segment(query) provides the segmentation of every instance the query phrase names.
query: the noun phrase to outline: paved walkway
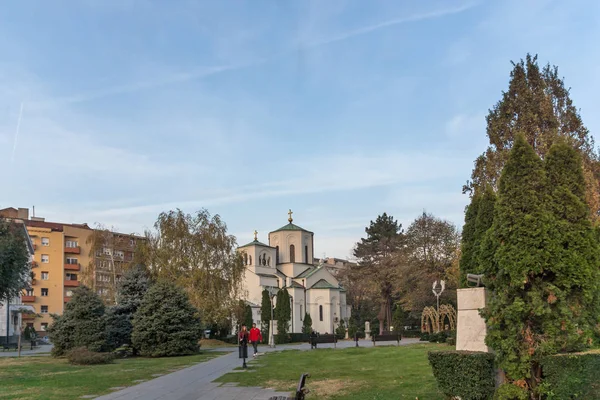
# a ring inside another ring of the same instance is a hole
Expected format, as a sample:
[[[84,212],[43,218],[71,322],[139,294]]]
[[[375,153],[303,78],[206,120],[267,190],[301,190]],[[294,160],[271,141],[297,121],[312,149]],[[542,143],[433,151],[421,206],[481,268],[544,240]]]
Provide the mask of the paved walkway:
[[[48,355],[53,347],[52,345],[42,345],[38,347],[34,348],[34,350],[30,350],[30,345],[22,345],[21,356],[44,355]],[[18,356],[18,351],[14,350],[15,351],[3,351],[0,347],[0,357],[14,357]]]
[[[89,396],[98,400],[132,400],[136,399],[153,400],[162,399],[167,400],[267,400],[272,396],[289,396],[289,393],[281,393],[257,387],[238,387],[233,384],[224,384],[216,383],[212,381],[242,365],[238,355],[237,347],[229,347],[215,350],[230,352],[228,354],[160,377],[101,397]],[[310,344],[303,344],[299,345],[279,345],[274,349],[263,346],[259,347],[260,352],[282,351],[287,349],[310,350]],[[336,348],[344,348],[355,347],[355,343],[350,341],[342,341],[337,344]],[[419,339],[404,339],[400,344],[404,345],[418,343]],[[373,347],[372,343],[367,341],[360,341],[359,346],[364,347]],[[322,344],[318,348],[332,348],[334,344]]]

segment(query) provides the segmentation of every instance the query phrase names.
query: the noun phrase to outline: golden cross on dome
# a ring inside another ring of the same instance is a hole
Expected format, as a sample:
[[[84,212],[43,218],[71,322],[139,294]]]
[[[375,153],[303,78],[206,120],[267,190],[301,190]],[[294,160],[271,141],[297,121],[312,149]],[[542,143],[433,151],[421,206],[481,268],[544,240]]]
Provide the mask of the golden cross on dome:
[[[290,208],[288,213],[289,217],[288,219],[289,223],[292,223],[293,221],[292,215],[293,213],[291,209]]]
[[[255,229],[254,234],[254,241],[257,241],[257,235],[258,233]]]

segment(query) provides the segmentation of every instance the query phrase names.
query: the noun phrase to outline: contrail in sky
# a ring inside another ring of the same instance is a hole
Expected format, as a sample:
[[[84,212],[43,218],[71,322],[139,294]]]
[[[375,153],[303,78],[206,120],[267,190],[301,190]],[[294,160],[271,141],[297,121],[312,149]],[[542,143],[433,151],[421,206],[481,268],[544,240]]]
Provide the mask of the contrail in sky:
[[[25,103],[21,102],[19,115],[16,129],[14,139],[13,148],[11,158],[11,167],[13,165],[17,146],[18,138],[20,130],[20,127],[22,116],[24,104]]]

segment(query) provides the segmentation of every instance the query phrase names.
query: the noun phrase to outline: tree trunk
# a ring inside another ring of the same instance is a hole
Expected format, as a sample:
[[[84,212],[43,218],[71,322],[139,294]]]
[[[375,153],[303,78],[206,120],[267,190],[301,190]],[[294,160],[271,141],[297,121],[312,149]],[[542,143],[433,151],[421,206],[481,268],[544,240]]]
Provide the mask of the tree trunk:
[[[18,339],[17,348],[18,346],[18,357],[20,357],[21,353],[21,339],[23,334],[23,330],[21,329],[20,328],[20,333]]]

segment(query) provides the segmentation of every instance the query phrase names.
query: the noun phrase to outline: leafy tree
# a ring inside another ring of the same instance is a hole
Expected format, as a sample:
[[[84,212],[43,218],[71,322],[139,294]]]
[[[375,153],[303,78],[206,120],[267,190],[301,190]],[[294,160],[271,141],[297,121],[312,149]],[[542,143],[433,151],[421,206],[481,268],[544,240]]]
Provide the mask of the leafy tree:
[[[70,302],[66,304],[64,312],[62,316],[52,315],[53,319],[53,323],[48,327],[49,336],[54,346],[51,353],[55,356],[60,356],[64,355],[66,351],[78,347],[84,347],[91,351],[100,351],[104,349],[105,345],[105,307],[100,297],[90,289],[85,286],[81,286],[73,291],[73,296]]]
[[[145,266],[139,264],[127,269],[117,287],[117,304],[109,309],[106,314],[106,341],[109,348],[117,348],[125,344],[130,345],[133,326],[131,322],[135,313],[139,307],[145,294],[152,283],[149,273]],[[137,349],[133,348],[134,355],[137,353]]]
[[[359,264],[350,268],[351,280],[355,281],[362,280],[368,280],[371,292],[379,304],[379,319],[387,324],[388,329],[391,322],[393,297],[396,290],[393,285],[395,279],[397,267],[394,255],[401,247],[404,236],[400,224],[391,216],[383,213],[365,229],[367,236],[357,243],[353,253]],[[380,323],[380,334],[384,329],[384,323]]]
[[[268,331],[270,327],[271,315],[272,311],[271,306],[271,301],[269,292],[266,288],[262,292],[261,311],[261,315],[262,331]]]
[[[499,366],[504,369],[510,382],[534,393],[541,377],[540,359],[545,356],[560,351],[577,350],[590,339],[592,323],[597,323],[598,289],[598,251],[582,189],[583,174],[574,153],[568,144],[552,148],[545,165],[523,136],[518,135],[499,182],[499,189],[492,228],[488,230],[481,249],[486,284],[494,293],[483,313],[489,327],[486,343],[496,351]]]
[[[465,213],[465,222],[462,230],[461,247],[460,270],[460,287],[467,287],[467,281],[466,277],[468,273],[472,273],[477,270],[477,263],[475,255],[475,229],[476,221],[481,201],[481,196],[479,193],[475,193],[472,198],[470,203],[467,207]]]
[[[185,289],[192,303],[200,312],[202,320],[209,325],[226,325],[231,316],[231,310],[235,309],[240,292],[244,267],[241,255],[236,252],[236,237],[227,234],[227,227],[218,215],[212,217],[205,209],[194,215],[185,214],[180,210],[160,214],[154,226],[154,232],[146,232],[147,241],[144,250],[140,252],[145,254],[145,263],[149,268],[153,277],[173,281]]]
[[[305,334],[311,334],[312,332],[312,319],[310,315],[311,314],[306,313],[304,317],[303,322],[302,332]]]
[[[10,300],[19,294],[22,289],[26,287],[28,278],[30,274],[30,268],[29,257],[22,225],[21,223],[12,223],[0,218],[0,300]]]
[[[289,331],[289,326],[291,318],[291,314],[290,299],[289,295],[286,289],[280,289],[277,294],[275,312],[275,318],[277,321],[277,329],[278,335],[286,335]]]
[[[401,305],[402,304],[396,304],[395,310],[393,316],[393,322],[394,330],[397,331],[402,331],[407,316]]]
[[[600,203],[600,158],[594,147],[594,141],[588,130],[584,125],[579,114],[570,97],[569,90],[565,88],[563,80],[558,76],[558,68],[548,65],[543,68],[538,67],[537,57],[527,54],[526,59],[513,64],[508,91],[503,92],[502,98],[487,115],[487,134],[490,144],[486,152],[477,158],[471,179],[464,187],[464,191],[475,192],[489,184],[496,190],[501,172],[508,159],[508,155],[518,134],[522,134],[538,155],[545,158],[551,146],[558,137],[562,137],[581,154],[586,182],[586,201],[590,209],[592,218],[599,219]]]
[[[184,355],[198,353],[198,342],[203,334],[197,310],[191,304],[185,292],[172,282],[160,281],[150,287],[143,299],[133,319],[132,344],[139,350],[141,355],[154,357]]]
[[[425,306],[431,305],[435,302],[435,298],[430,290],[434,281],[446,280],[446,288],[439,300],[456,304],[456,290],[457,279],[453,276],[459,253],[459,237],[456,227],[451,223],[424,212],[423,214],[412,222],[406,232],[405,248],[398,255],[400,267],[398,277],[399,287],[403,288],[402,297],[402,303],[405,308],[419,314]]]

